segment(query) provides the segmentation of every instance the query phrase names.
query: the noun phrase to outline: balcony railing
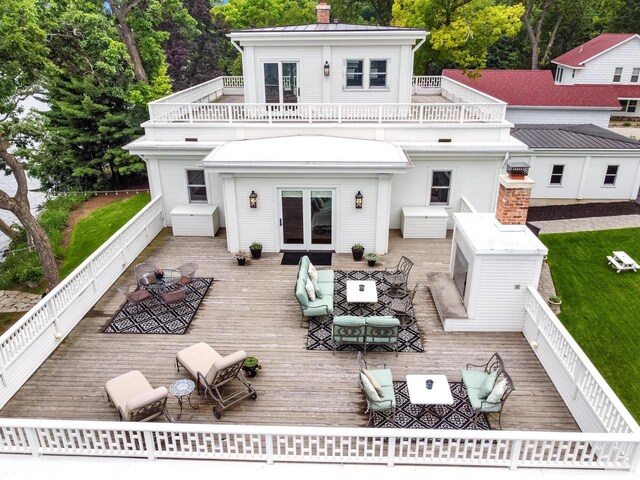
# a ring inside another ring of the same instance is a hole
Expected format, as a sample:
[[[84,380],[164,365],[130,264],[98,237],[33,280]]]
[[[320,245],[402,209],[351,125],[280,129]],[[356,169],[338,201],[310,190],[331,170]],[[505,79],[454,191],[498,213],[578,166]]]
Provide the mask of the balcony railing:
[[[405,123],[413,124],[501,123],[505,118],[506,104],[451,80],[439,77],[414,77],[412,86],[417,89],[439,88],[442,95],[453,103],[396,104],[390,103],[364,104],[360,103],[313,103],[291,104],[253,103],[210,103],[226,94],[240,94],[243,83],[242,77],[220,77],[153,102],[149,104],[150,122],[159,124],[174,123],[213,123],[222,124],[255,123]]]

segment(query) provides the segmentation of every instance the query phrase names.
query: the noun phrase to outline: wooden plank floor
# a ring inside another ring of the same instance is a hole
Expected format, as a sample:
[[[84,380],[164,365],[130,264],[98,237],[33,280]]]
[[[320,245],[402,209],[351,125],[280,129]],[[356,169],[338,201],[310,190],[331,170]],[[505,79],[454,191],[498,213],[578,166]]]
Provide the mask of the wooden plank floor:
[[[356,356],[354,352],[319,352],[306,350],[306,328],[300,328],[300,311],[292,293],[297,266],[280,266],[281,254],[264,254],[262,259],[240,268],[227,251],[224,233],[216,239],[173,237],[165,229],[139,257],[138,262],[148,261],[168,268],[186,262],[199,263],[198,275],[216,278],[187,333],[183,335],[134,335],[102,334],[101,330],[122,304],[124,298],[116,292],[116,286],[132,281],[129,274],[124,275],[94,307],[62,344],[0,412],[1,417],[14,417],[117,420],[116,410],[103,398],[103,386],[107,380],[133,369],[141,369],[153,386],[168,385],[185,375],[175,371],[174,359],[178,350],[203,340],[225,355],[241,348],[259,358],[263,368],[253,382],[258,394],[257,401],[247,400],[224,412],[221,422],[278,425],[365,426],[364,401],[358,386]],[[398,381],[409,373],[445,373],[451,381],[459,381],[461,368],[468,362],[481,363],[497,350],[502,356],[517,388],[507,402],[503,416],[504,429],[529,430],[575,431],[578,427],[521,333],[445,333],[436,314],[435,307],[425,283],[426,271],[447,271],[452,240],[403,240],[398,231],[391,231],[390,254],[384,257],[381,267],[394,265],[403,253],[415,261],[409,284],[422,283],[414,301],[425,351],[421,354],[368,354],[369,361],[386,361]],[[210,405],[205,403],[198,411],[187,406],[181,421],[206,423],[215,422]],[[367,269],[366,263],[354,262],[350,255],[334,255],[332,269]],[[170,396],[169,405],[174,418],[178,411],[176,399]]]

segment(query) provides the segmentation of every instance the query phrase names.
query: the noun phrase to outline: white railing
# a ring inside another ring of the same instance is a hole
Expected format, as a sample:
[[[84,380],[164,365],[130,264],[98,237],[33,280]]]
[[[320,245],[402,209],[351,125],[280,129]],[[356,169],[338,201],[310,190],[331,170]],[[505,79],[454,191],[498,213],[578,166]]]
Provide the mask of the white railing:
[[[0,338],[0,409],[57,347],[62,340],[76,325],[113,284],[123,272],[164,226],[164,220],[162,214],[162,197],[153,200],[98,249],[5,333]]]
[[[412,83],[413,91],[416,91],[417,89],[440,88],[441,86],[441,76],[412,76]]]
[[[155,459],[198,459],[255,461],[270,463],[278,462],[335,463],[402,465],[499,466],[511,468],[568,468],[633,470],[635,457],[638,452],[638,439],[627,435],[534,432],[468,431],[303,427],[276,427],[225,425],[94,422],[42,420],[0,419],[0,453],[43,455],[108,456]]]
[[[471,203],[465,196],[461,196],[460,198],[461,202],[460,212],[465,213],[479,213],[476,209]]]
[[[529,287],[525,310],[525,319],[523,332],[565,402],[583,431],[589,431],[613,433],[633,433],[637,437],[640,433],[638,425],[589,359],[535,289]]]
[[[446,77],[442,77],[441,82],[441,95],[454,103],[461,102],[474,104],[477,103],[490,103],[504,105],[506,110],[506,103],[496,98],[486,94],[464,84]]]
[[[274,104],[176,103],[149,103],[150,121],[156,123],[213,123],[282,123],[286,122],[309,123],[410,123],[414,124],[433,123],[475,123],[502,122],[505,112],[505,105],[492,103],[476,104],[463,103],[453,104],[446,103],[422,104]]]
[[[242,76],[224,76],[222,77],[217,77],[211,80],[194,86],[184,90],[151,102],[150,105],[161,104],[201,103],[206,103],[214,100],[224,94],[224,89],[240,89],[244,87],[244,81]]]

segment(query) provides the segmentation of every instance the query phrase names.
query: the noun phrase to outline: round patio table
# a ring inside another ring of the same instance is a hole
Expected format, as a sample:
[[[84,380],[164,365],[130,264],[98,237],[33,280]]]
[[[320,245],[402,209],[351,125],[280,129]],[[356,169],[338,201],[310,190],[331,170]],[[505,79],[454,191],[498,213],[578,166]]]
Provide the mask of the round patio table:
[[[159,278],[153,273],[149,273],[145,275],[138,280],[140,285],[144,288],[150,290],[156,291],[160,291],[165,290],[178,283],[181,277],[181,273],[175,269],[163,269],[163,276]],[[146,282],[142,279],[145,279],[152,274],[156,282],[152,283]]]

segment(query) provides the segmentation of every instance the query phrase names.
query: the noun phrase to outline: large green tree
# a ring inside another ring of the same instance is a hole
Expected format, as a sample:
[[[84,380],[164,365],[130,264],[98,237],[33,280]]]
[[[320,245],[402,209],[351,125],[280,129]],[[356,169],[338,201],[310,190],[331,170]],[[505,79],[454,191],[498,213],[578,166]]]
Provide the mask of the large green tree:
[[[0,80],[0,168],[15,178],[17,190],[14,196],[0,190],[0,209],[7,210],[14,214],[25,229],[29,238],[37,253],[49,288],[53,288],[60,280],[54,255],[48,238],[44,230],[32,213],[28,196],[27,180],[19,153],[32,146],[28,141],[24,141],[24,113],[21,107],[21,102],[41,91],[42,76],[49,63],[47,58],[48,52],[45,46],[45,32],[38,23],[38,6],[34,0],[0,0]],[[14,239],[11,227],[0,221],[0,229]]]
[[[438,64],[449,63],[465,69],[485,68],[489,48],[502,38],[515,36],[522,26],[521,17],[525,10],[521,4],[505,5],[495,0],[395,0],[393,7],[393,23],[399,26],[424,28],[431,32],[427,46],[418,51],[415,68],[417,72],[427,73],[429,64]]]
[[[226,3],[214,6],[212,12],[214,19],[224,22],[233,29],[242,29],[281,25],[293,25],[314,23],[316,19],[316,2],[312,0],[230,0]]]
[[[392,12],[393,0],[331,0],[331,14],[333,18],[338,18],[341,22],[358,24],[367,23],[377,25],[390,25],[392,18]]]

